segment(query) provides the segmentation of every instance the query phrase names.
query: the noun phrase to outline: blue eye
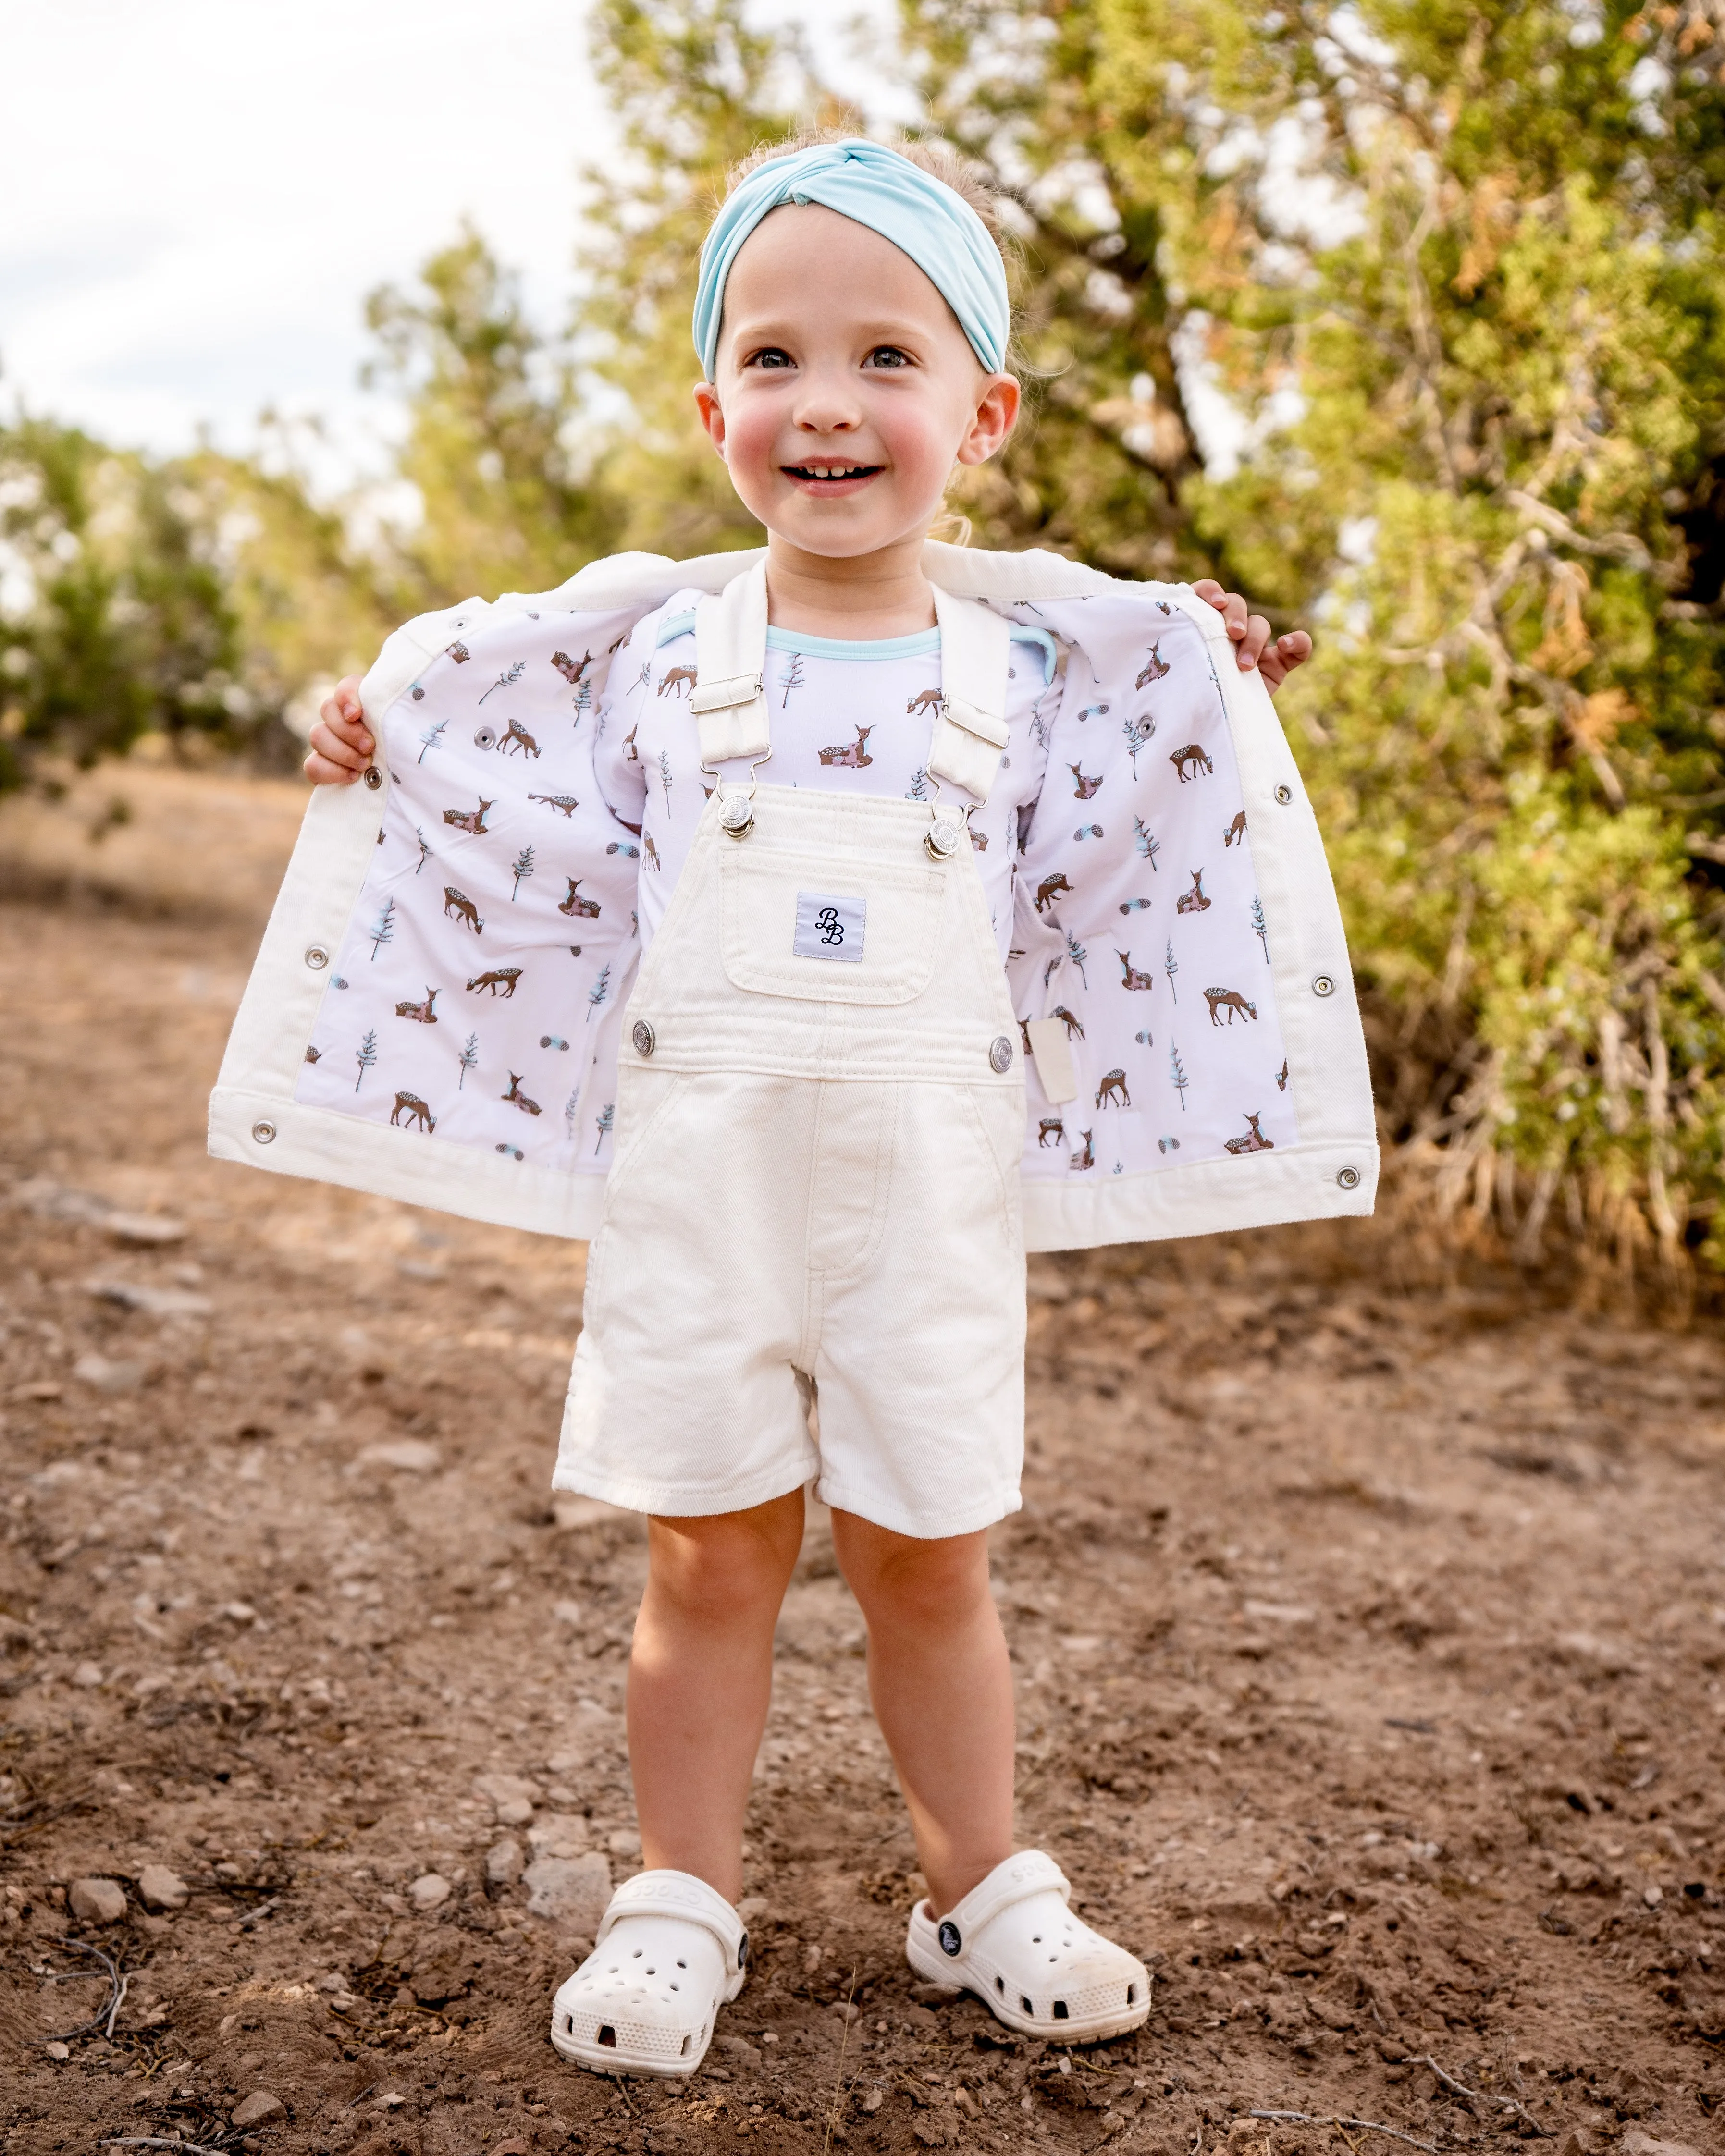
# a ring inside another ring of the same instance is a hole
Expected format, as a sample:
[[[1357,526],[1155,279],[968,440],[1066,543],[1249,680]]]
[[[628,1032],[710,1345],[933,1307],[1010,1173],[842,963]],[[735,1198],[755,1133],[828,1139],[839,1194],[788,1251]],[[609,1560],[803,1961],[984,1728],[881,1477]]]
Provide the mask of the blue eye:
[[[901,369],[911,364],[908,356],[900,348],[890,346],[876,347],[870,356],[869,364],[879,367]]]
[[[793,363],[788,354],[779,348],[768,348],[752,356],[747,364],[752,367],[776,369],[790,367]]]

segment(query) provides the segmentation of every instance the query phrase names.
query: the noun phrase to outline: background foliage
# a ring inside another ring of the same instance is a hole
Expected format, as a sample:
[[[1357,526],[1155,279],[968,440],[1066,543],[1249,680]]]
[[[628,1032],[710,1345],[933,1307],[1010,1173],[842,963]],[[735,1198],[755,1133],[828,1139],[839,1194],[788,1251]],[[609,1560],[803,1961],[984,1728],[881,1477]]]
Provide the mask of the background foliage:
[[[990,173],[1008,199],[1031,418],[999,465],[963,475],[952,500],[982,545],[1051,547],[1126,576],[1219,574],[1318,634],[1318,657],[1281,701],[1329,839],[1368,1014],[1387,1137],[1464,1233],[1682,1267],[1687,1253],[1717,1260],[1725,1053],[1725,732],[1721,588],[1725,572],[1725,295],[1719,215],[1725,167],[1725,0],[1642,8],[1593,0],[1378,0],[1271,7],[1204,0],[902,0],[897,38],[870,61]],[[553,338],[525,322],[508,276],[470,232],[371,308],[379,372],[406,405],[398,468],[421,513],[403,526],[315,506],[289,454],[152,465],[33,420],[0,434],[0,509],[9,563],[0,619],[0,775],[18,778],[44,750],[90,758],[146,732],[234,737],[271,717],[311,675],[361,662],[393,618],[474,591],[549,587],[594,554],[629,546],[684,555],[756,538],[693,423],[687,322],[695,249],[731,160],[803,123],[867,124],[789,33],[761,32],[741,0],[595,0],[593,54],[630,155],[588,182],[589,246],[572,321]]]

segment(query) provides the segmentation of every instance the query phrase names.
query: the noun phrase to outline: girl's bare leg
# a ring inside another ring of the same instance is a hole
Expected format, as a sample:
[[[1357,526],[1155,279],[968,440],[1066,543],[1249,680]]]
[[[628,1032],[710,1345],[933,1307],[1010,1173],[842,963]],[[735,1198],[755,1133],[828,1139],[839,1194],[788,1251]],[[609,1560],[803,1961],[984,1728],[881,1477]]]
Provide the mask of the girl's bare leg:
[[[864,1612],[869,1631],[869,1676],[875,1710],[903,1787],[933,1914],[941,1916],[1013,1851],[1014,1711],[1009,1659],[989,1587],[986,1533],[933,1540],[907,1537],[835,1509],[831,1520],[838,1561]]]
[[[752,1773],[770,1702],[773,1637],[777,1618],[802,1542],[803,1506],[801,1489],[747,1511],[698,1518],[649,1519],[649,1576],[634,1630],[628,1681],[628,1729],[644,1866],[683,1871],[701,1878],[734,1904],[742,1889],[741,1841]]]

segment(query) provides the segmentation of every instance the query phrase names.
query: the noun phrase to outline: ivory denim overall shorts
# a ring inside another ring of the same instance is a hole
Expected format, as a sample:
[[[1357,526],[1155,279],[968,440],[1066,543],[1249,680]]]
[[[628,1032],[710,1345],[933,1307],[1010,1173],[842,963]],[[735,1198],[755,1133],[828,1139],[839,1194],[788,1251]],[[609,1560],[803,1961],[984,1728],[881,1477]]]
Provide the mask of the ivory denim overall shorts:
[[[1019,1183],[1024,1118],[1023,1054],[965,821],[969,797],[984,798],[1005,737],[1006,624],[979,606],[938,596],[944,680],[928,767],[947,790],[931,804],[755,783],[771,743],[761,680],[766,627],[765,576],[758,568],[696,609],[702,760],[719,779],[624,1018],[613,1164],[595,1241],[553,1486],[662,1516],[707,1515],[752,1506],[813,1481],[822,1501],[907,1535],[940,1537],[977,1530],[1018,1507],[1022,1450],[1024,1268]],[[752,768],[741,785],[719,774],[744,759]]]

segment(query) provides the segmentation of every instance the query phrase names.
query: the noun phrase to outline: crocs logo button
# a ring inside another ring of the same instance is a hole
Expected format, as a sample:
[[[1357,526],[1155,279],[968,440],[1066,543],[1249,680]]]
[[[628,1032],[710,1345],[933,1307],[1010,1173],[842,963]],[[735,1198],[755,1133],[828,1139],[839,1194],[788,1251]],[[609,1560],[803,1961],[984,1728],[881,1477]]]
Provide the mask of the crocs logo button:
[[[957,1957],[962,1950],[962,1938],[958,1928],[951,1920],[942,1921],[938,1928],[937,1938],[942,1950],[949,1957]]]

